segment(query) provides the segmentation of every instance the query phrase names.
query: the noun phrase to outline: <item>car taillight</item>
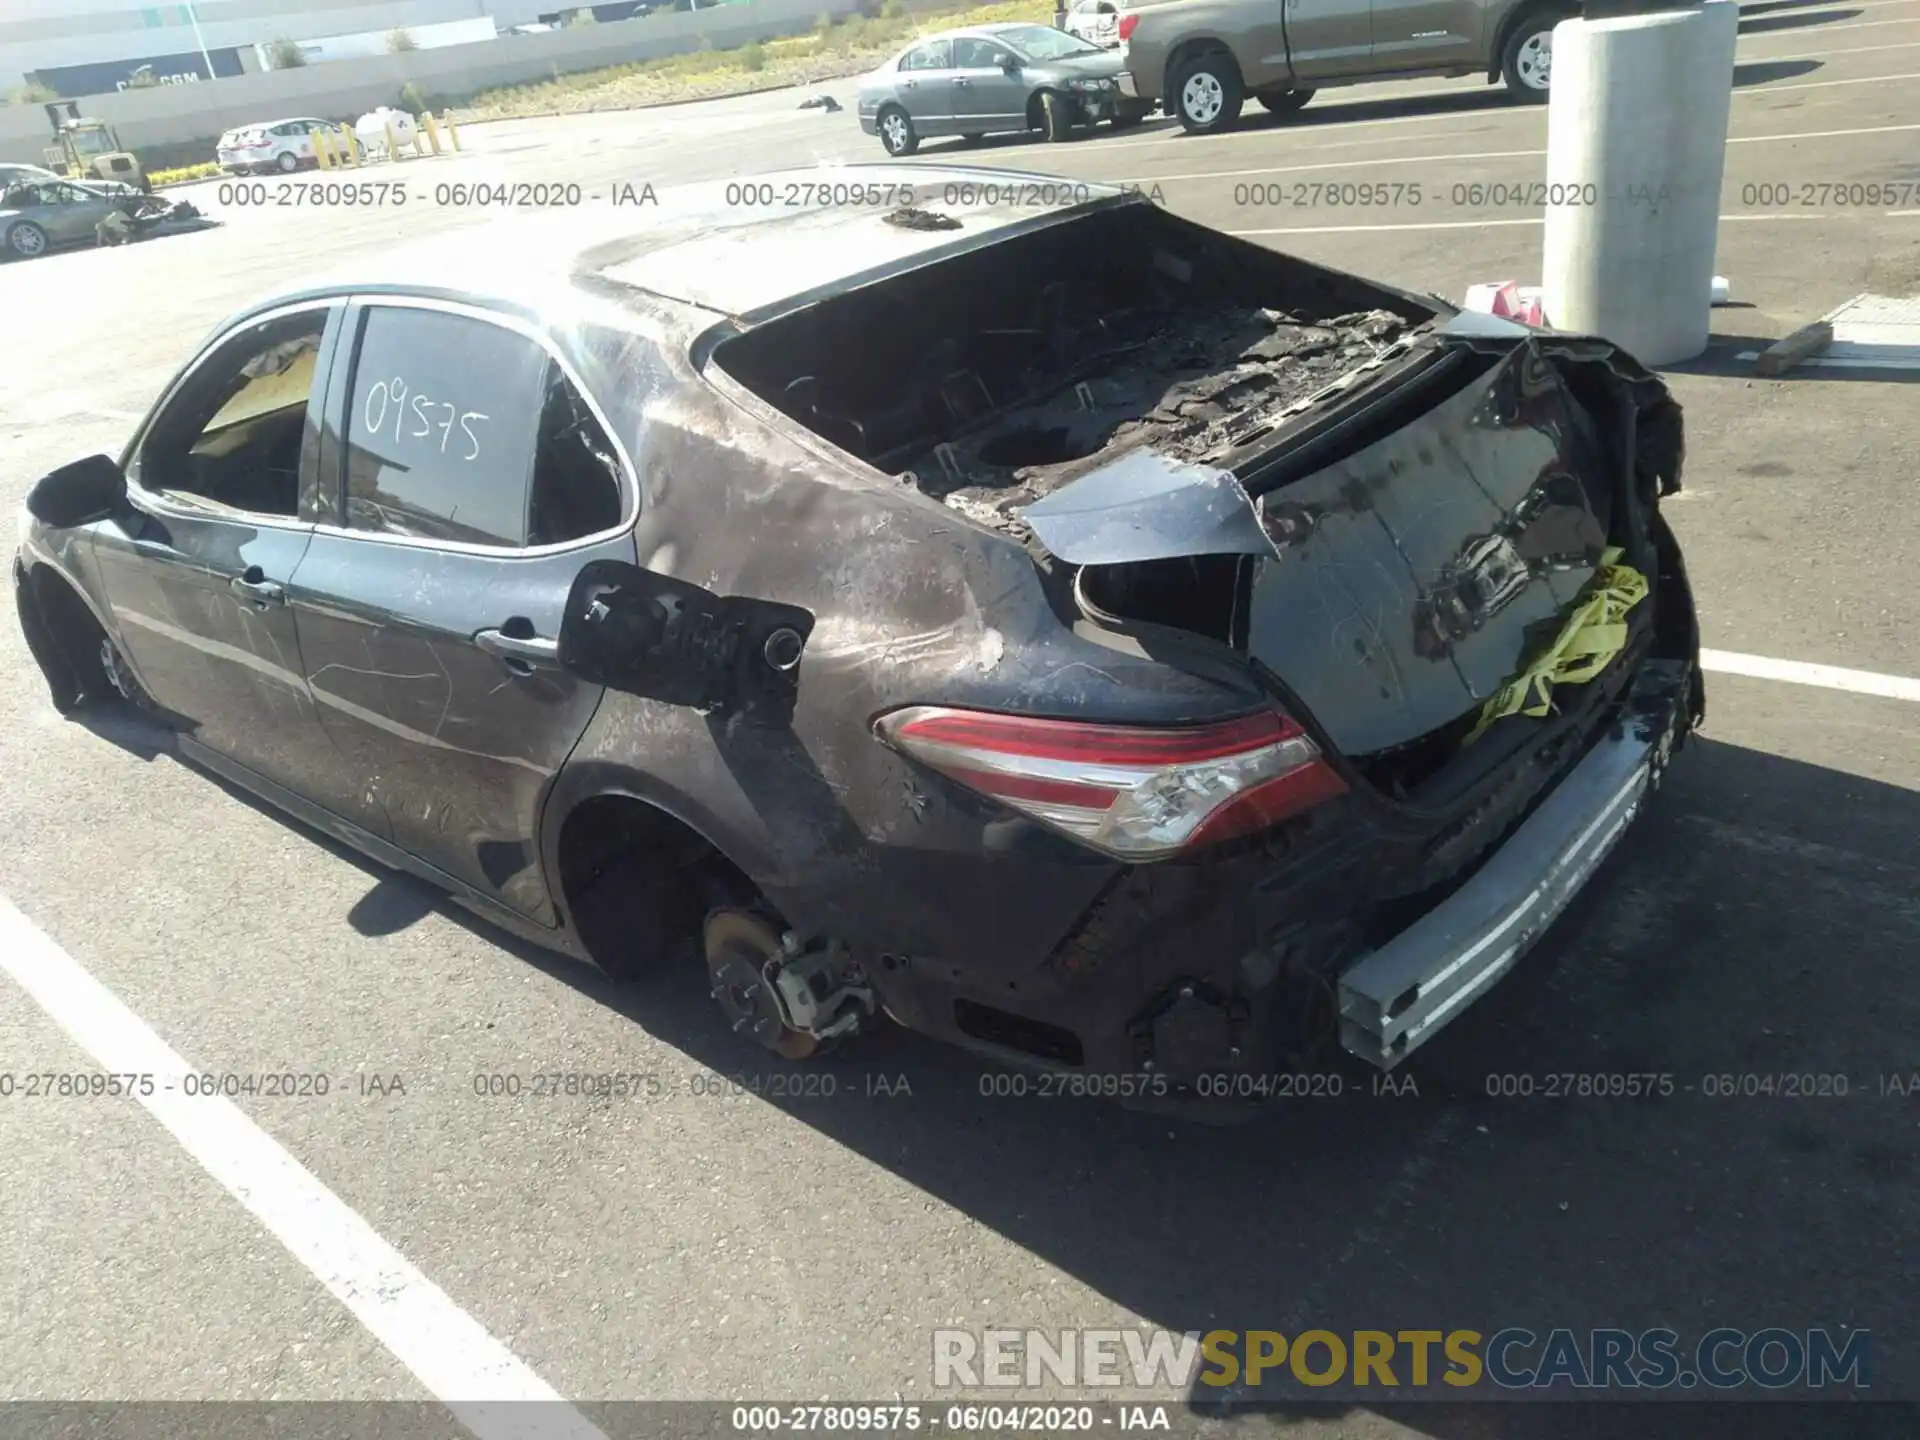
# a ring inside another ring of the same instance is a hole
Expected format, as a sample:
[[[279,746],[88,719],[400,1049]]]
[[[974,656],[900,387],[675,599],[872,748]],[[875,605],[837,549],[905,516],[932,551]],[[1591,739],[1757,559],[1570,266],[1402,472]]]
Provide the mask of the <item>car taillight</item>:
[[[1129,41],[1132,34],[1137,27],[1140,17],[1136,14],[1127,14],[1120,17],[1117,27],[1118,38],[1123,42]]]
[[[1274,710],[1214,724],[1154,728],[1044,719],[994,712],[923,706],[895,711],[876,722],[880,737],[912,758],[1104,853],[1131,861],[1153,860],[1269,827],[1347,789],[1312,739],[1289,717]]]

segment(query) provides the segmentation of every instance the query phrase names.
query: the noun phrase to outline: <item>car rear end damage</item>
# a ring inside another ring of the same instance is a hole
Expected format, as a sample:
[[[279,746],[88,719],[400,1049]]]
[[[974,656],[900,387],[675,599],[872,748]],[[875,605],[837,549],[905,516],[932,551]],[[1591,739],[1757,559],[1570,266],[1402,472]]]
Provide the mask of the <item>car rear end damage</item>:
[[[775,840],[770,867],[742,865],[798,934],[839,942],[883,1009],[914,1028],[1029,1063],[1185,1077],[1295,1062],[1332,1037],[1387,1065],[1433,1034],[1520,952],[1591,870],[1597,851],[1568,840],[1550,877],[1519,863],[1543,832],[1611,834],[1624,734],[1664,757],[1700,716],[1692,597],[1657,503],[1680,479],[1680,415],[1661,382],[1601,341],[1524,330],[1225,237],[1127,196],[1019,220],[962,214],[937,244],[902,250],[883,215],[845,220],[834,244],[887,252],[880,268],[715,322],[694,349],[693,363],[770,438],[724,444],[777,494],[800,463],[778,544],[834,555],[833,582],[713,571],[736,594],[782,596],[818,617],[798,677],[793,733],[826,782],[817,826]],[[1642,597],[1568,640],[1606,578],[1632,573]],[[1513,920],[1463,965],[1461,932],[1500,899]],[[865,707],[865,751],[838,729]],[[651,513],[666,528],[678,502],[669,488]],[[1545,665],[1559,649],[1585,657],[1586,669]],[[1524,703],[1494,703],[1519,679]]]
[[[1221,236],[1142,204],[1100,202],[1070,224],[1034,230],[825,299],[719,344],[713,365],[821,440],[1028,551],[1059,624],[1144,660],[1263,694],[1263,709],[1154,730],[1083,706],[1070,686],[1039,685],[1007,711],[983,712],[936,691],[875,716],[876,730],[944,800],[1024,820],[1119,863],[1035,971],[969,953],[878,978],[886,1008],[916,1027],[1033,1063],[1180,1076],[1275,1067],[1330,1038],[1388,1068],[1430,1037],[1513,963],[1593,872],[1702,710],[1691,594],[1657,502],[1680,484],[1680,412],[1660,381],[1604,342],[1497,323]],[[1493,705],[1574,622],[1606,572],[1644,576],[1647,594],[1609,629],[1589,681],[1545,686],[1547,704]]]

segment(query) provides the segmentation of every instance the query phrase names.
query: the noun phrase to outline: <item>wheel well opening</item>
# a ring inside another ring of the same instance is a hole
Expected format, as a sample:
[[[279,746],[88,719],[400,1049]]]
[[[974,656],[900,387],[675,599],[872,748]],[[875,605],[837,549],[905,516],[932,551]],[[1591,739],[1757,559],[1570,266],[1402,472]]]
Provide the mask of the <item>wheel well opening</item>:
[[[1491,81],[1501,78],[1506,49],[1516,32],[1530,21],[1544,17],[1552,17],[1555,22],[1578,13],[1577,9],[1553,0],[1542,0],[1538,3],[1517,7],[1503,22],[1492,47],[1488,73]]]
[[[56,708],[65,714],[86,698],[107,694],[107,684],[99,651],[104,634],[92,612],[67,579],[45,563],[28,568],[25,578],[22,621],[32,650],[52,690]]]
[[[608,794],[584,800],[566,816],[558,846],[559,885],[576,931],[594,961],[612,975],[627,977],[698,952],[702,925],[711,909],[753,903],[758,891],[744,873],[692,827],[647,802],[626,795]]]
[[[1167,60],[1163,92],[1171,98],[1175,78],[1182,67],[1192,60],[1204,55],[1216,55],[1224,57],[1225,61],[1238,73],[1237,61],[1229,47],[1219,40],[1210,38],[1198,38],[1184,41],[1171,52]]]

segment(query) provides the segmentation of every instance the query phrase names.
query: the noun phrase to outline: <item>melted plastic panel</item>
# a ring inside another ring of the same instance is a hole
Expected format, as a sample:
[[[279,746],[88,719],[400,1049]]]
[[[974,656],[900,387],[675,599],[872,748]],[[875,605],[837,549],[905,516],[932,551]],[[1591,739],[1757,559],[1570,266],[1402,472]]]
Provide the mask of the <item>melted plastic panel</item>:
[[[1071,564],[1111,565],[1207,554],[1275,554],[1275,548],[1238,479],[1229,471],[1178,463],[1154,451],[1136,450],[1065,488],[1041,499],[1026,510],[1025,519],[1039,541],[1056,557]]]
[[[1482,378],[1414,422],[1345,459],[1262,499],[1263,518],[1281,558],[1258,563],[1249,603],[1248,649],[1286,681],[1345,753],[1362,756],[1405,744],[1473,712],[1521,667],[1531,648],[1551,637],[1596,570],[1608,534],[1612,486],[1586,420],[1551,364],[1530,341]]]

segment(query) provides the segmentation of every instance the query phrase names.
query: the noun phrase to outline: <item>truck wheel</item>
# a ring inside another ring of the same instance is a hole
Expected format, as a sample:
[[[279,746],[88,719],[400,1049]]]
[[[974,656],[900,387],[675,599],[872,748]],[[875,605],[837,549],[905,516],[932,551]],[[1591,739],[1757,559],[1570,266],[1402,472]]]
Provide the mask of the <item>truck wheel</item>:
[[[1230,128],[1236,123],[1244,102],[1244,85],[1236,63],[1229,52],[1218,50],[1201,53],[1186,60],[1176,67],[1167,91],[1173,112],[1187,132],[1199,134],[1215,133]]]
[[[890,156],[901,157],[912,155],[918,148],[918,138],[911,121],[905,110],[897,106],[888,106],[878,114],[876,125],[883,147]]]
[[[1548,98],[1550,82],[1552,31],[1563,16],[1555,12],[1540,12],[1522,18],[1508,38],[1502,53],[1501,69],[1505,87],[1518,98],[1529,103],[1542,103]]]
[[[6,234],[6,247],[10,253],[21,258],[33,258],[44,254],[48,247],[48,238],[45,231],[32,221],[21,221],[11,227]]]
[[[1268,112],[1278,116],[1295,113],[1304,107],[1316,93],[1313,88],[1260,92],[1255,97]]]
[[[1071,138],[1073,122],[1073,107],[1066,97],[1051,91],[1043,91],[1039,98],[1043,133],[1048,141],[1054,143],[1065,142]]]

